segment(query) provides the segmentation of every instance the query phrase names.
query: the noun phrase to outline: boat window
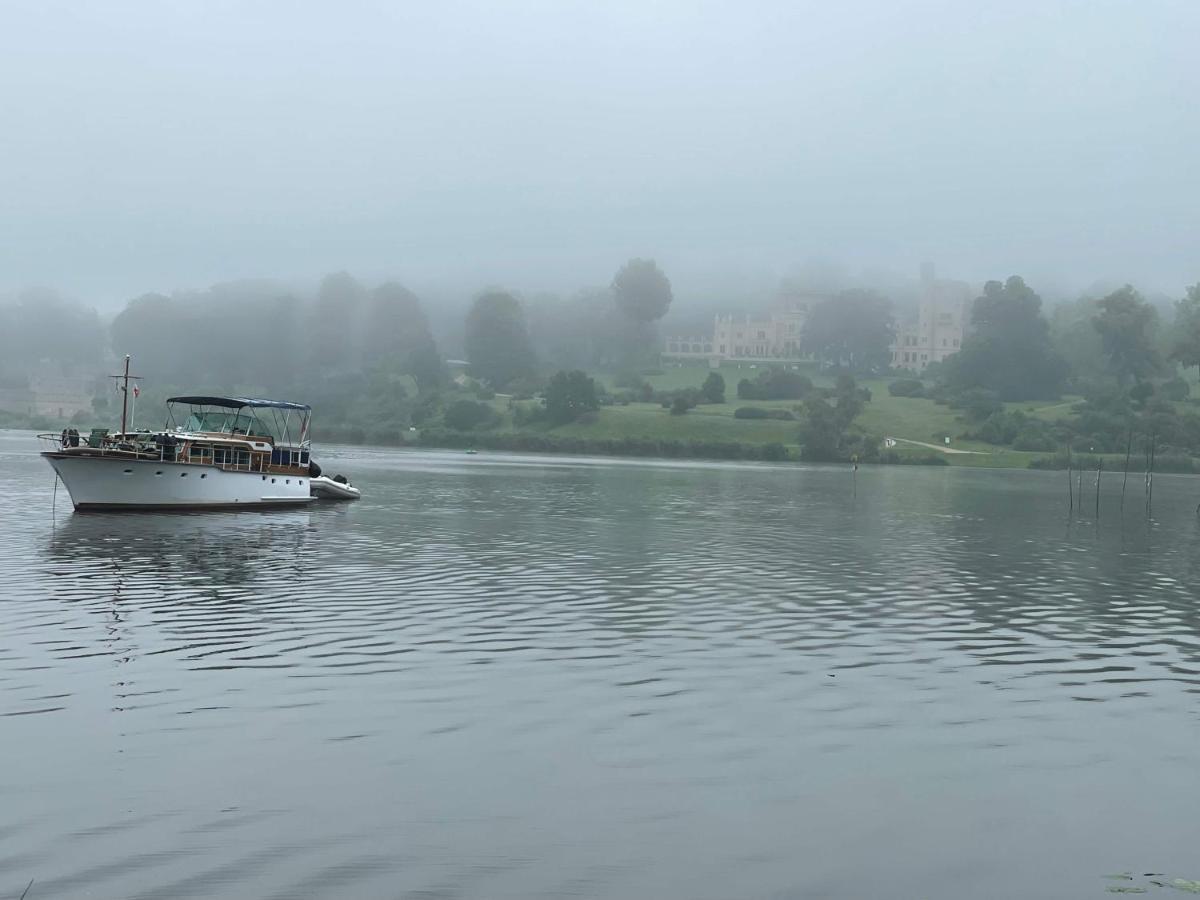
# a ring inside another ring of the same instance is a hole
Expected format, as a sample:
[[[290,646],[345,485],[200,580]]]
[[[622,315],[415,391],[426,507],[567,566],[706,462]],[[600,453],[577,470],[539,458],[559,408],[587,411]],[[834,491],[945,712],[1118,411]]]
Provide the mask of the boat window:
[[[271,429],[256,416],[243,410],[237,412],[192,409],[184,426],[185,431],[244,435],[264,438],[274,441],[275,437]]]

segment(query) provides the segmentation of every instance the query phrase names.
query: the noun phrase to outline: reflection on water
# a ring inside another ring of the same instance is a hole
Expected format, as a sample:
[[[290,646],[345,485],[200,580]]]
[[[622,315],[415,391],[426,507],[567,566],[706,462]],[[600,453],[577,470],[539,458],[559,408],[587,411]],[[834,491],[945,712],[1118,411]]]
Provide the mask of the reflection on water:
[[[0,625],[0,897],[33,879],[44,897],[1105,897],[1104,873],[1136,869],[1199,878],[1194,819],[1200,677],[1198,481],[1163,477],[1156,486],[1154,521],[1135,503],[1098,521],[1067,521],[1061,479],[1040,473],[861,469],[855,491],[842,468],[661,464],[343,449],[330,460],[365,489],[362,502],[279,512],[180,515],[49,515],[53,479],[17,436],[0,436]]]

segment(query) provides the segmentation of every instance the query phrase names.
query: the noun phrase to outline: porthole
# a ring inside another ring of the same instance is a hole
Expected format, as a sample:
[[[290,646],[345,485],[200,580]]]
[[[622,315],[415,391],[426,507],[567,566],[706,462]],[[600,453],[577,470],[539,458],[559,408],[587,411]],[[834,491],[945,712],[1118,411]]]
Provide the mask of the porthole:
[[[267,480],[267,476],[265,475],[263,475],[262,478],[263,481],[265,481]]]
[[[180,477],[186,477],[188,473],[186,472],[181,472],[180,475]]]
[[[160,470],[159,470],[155,472],[156,477],[164,475],[162,474],[164,473]]]
[[[131,468],[127,468],[123,470],[125,474],[130,474],[134,471]]]
[[[205,479],[207,477],[207,473],[201,473],[200,477],[201,479]]]
[[[286,479],[284,483],[290,485],[290,479]]]
[[[276,483],[276,479],[275,478],[271,478],[271,482],[272,484]]]

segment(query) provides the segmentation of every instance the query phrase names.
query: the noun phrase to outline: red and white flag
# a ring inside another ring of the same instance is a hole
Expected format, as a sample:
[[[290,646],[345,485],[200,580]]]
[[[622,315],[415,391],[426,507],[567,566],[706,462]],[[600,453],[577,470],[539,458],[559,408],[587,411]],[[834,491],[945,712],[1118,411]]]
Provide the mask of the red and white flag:
[[[140,389],[138,385],[134,385],[133,390],[133,394],[136,399],[140,394]]]

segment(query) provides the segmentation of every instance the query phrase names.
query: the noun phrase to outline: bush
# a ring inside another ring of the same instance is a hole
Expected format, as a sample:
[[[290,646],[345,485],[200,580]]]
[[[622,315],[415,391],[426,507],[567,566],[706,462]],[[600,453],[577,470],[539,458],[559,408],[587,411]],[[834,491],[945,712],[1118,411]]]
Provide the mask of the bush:
[[[445,424],[450,428],[460,431],[469,431],[477,428],[488,427],[496,423],[497,416],[494,410],[489,404],[468,400],[459,400],[449,406],[443,417]]]
[[[580,370],[575,370],[570,372],[558,371],[550,380],[545,391],[546,413],[551,422],[557,425],[566,424],[573,421],[585,413],[595,411],[599,406],[596,385],[593,379]]]
[[[895,397],[921,397],[925,396],[924,384],[921,380],[908,378],[906,379],[899,379],[890,383],[888,387],[888,394]]]
[[[1190,391],[1190,386],[1184,379],[1177,377],[1166,382],[1159,387],[1159,394],[1165,399],[1172,401],[1182,401],[1188,398]]]
[[[1057,443],[1047,428],[1038,427],[1031,423],[1027,423],[1018,433],[1012,442],[1013,450],[1050,452],[1056,448]]]
[[[785,445],[776,442],[763,445],[762,450],[762,458],[767,461],[782,461],[789,458],[788,450]]]
[[[670,405],[670,415],[681,415],[686,414],[693,405],[686,396],[681,394],[674,398]]]
[[[723,377],[717,372],[711,372],[705,380],[700,390],[704,402],[712,404],[723,404],[725,401],[725,382]]]
[[[962,410],[969,421],[982,422],[994,414],[1003,410],[1003,405],[995,392],[979,388],[974,388],[957,394],[951,401],[951,406]]]
[[[739,399],[760,400],[776,400],[803,399],[813,391],[813,385],[810,379],[797,372],[772,366],[760,372],[753,382],[745,378],[738,382],[737,395]]]
[[[770,417],[770,411],[764,408],[748,406],[744,406],[736,409],[734,413],[734,418],[741,419],[766,419]]]

